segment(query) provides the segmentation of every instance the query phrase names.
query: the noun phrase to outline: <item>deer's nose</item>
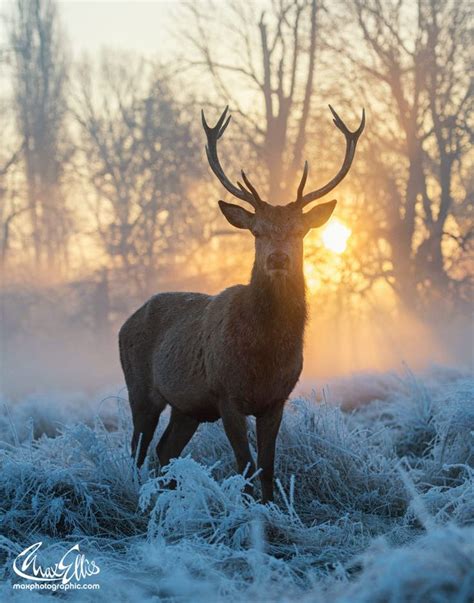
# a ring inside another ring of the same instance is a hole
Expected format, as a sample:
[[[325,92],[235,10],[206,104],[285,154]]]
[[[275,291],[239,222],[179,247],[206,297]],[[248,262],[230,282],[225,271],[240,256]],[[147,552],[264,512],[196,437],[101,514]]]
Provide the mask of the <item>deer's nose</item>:
[[[287,270],[289,266],[289,256],[282,252],[273,252],[268,256],[267,261],[267,268],[270,270],[276,270],[278,269],[283,270]]]

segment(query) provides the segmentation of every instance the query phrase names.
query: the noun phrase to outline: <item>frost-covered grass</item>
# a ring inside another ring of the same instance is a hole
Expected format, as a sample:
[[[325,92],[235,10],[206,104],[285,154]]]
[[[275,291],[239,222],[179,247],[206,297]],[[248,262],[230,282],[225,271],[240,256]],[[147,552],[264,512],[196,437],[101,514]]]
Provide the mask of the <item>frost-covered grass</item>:
[[[28,545],[43,541],[44,561],[54,563],[72,544],[79,543],[82,552],[100,566],[101,591],[73,591],[58,596],[86,601],[177,601],[181,602],[256,601],[360,603],[364,602],[471,602],[474,598],[474,381],[464,374],[439,368],[423,378],[388,376],[364,377],[336,382],[325,389],[322,403],[298,398],[288,402],[278,442],[276,504],[264,506],[243,493],[244,478],[234,473],[232,453],[219,423],[202,425],[181,459],[176,460],[160,475],[153,454],[138,475],[129,457],[130,421],[127,402],[118,398],[99,405],[72,397],[69,401],[37,399],[5,406],[0,419],[0,600],[44,600],[53,596],[11,590],[17,578],[12,571],[12,559]],[[370,390],[383,392],[382,399],[370,399]],[[166,425],[163,417],[155,441]],[[167,488],[170,481],[177,483],[174,489]]]

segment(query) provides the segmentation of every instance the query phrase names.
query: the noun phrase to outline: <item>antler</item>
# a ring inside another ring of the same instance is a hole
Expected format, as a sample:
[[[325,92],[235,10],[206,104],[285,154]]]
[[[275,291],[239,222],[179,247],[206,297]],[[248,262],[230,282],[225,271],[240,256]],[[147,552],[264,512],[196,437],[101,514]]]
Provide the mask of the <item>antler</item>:
[[[329,106],[334,118],[334,123],[339,130],[343,133],[346,139],[346,154],[342,165],[337,175],[328,183],[319,189],[303,195],[303,192],[308,173],[308,164],[306,160],[303,173],[298,189],[296,204],[302,208],[311,202],[320,198],[327,194],[337,186],[344,178],[347,174],[351,166],[355,153],[358,140],[364,129],[365,125],[365,111],[363,108],[361,122],[357,130],[353,132],[349,130],[342,120],[330,104]]]
[[[203,110],[201,111],[202,119],[202,124],[206,134],[207,139],[206,152],[209,164],[212,170],[226,190],[239,199],[250,204],[256,209],[261,208],[264,204],[255,188],[248,179],[245,173],[241,171],[242,176],[245,186],[237,181],[238,188],[231,182],[224,172],[219,160],[217,150],[217,141],[222,136],[230,121],[231,115],[227,116],[228,106],[227,106],[214,127],[210,127],[206,121]]]

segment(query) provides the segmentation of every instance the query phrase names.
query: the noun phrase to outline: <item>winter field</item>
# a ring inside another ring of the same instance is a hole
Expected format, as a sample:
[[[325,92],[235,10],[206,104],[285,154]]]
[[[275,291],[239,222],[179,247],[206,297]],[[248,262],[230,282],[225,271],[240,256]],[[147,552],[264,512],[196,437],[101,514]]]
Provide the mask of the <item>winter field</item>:
[[[474,600],[474,380],[465,372],[437,367],[422,376],[409,373],[368,375],[331,382],[308,399],[294,398],[287,405],[277,449],[277,495],[275,505],[264,506],[243,494],[244,479],[234,473],[233,457],[220,423],[202,425],[181,458],[172,462],[159,476],[153,456],[138,475],[128,457],[131,425],[127,400],[119,396],[89,401],[77,396],[42,399],[33,398],[14,404],[4,403],[0,419],[0,546],[1,572],[0,601],[41,601],[60,598],[88,601],[167,601],[188,602],[281,601],[352,603],[469,602]],[[13,590],[13,583],[24,582],[12,570],[13,559],[27,546],[42,541],[41,564],[54,564],[74,543],[101,571],[90,579],[100,584],[100,590],[59,593]],[[175,490],[166,487],[171,478],[178,482]],[[167,422],[162,418],[155,441]]]

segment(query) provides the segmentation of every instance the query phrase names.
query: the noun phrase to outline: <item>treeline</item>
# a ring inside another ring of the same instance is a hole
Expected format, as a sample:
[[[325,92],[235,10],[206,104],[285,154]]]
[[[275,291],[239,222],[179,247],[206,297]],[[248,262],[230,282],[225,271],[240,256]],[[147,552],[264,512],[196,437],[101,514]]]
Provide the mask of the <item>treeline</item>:
[[[69,47],[57,5],[51,0],[16,0],[7,9],[1,55],[3,136],[0,151],[0,269],[4,285],[3,304],[19,329],[38,320],[38,299],[45,299],[45,315],[57,299],[67,320],[78,320],[94,329],[109,325],[150,294],[163,288],[186,286],[215,288],[245,274],[241,255],[249,252],[250,242],[244,237],[231,237],[215,208],[223,192],[210,177],[203,148],[199,109],[204,106],[211,123],[228,103],[234,118],[222,150],[231,174],[244,167],[267,199],[276,203],[293,200],[305,158],[310,162],[310,180],[316,184],[330,178],[343,159],[343,142],[332,124],[327,104],[333,104],[349,125],[355,127],[365,106],[367,125],[351,174],[337,192],[339,217],[353,230],[347,252],[335,262],[316,240],[307,252],[321,268],[320,296],[358,305],[362,298],[373,304],[376,293],[389,291],[397,305],[435,319],[468,312],[472,289],[473,233],[472,106],[471,9],[469,0],[349,0],[326,4],[317,0],[274,0],[258,4],[241,1],[218,4],[205,0],[179,5],[174,19],[179,47],[174,61],[163,62],[125,52],[78,60]]]

